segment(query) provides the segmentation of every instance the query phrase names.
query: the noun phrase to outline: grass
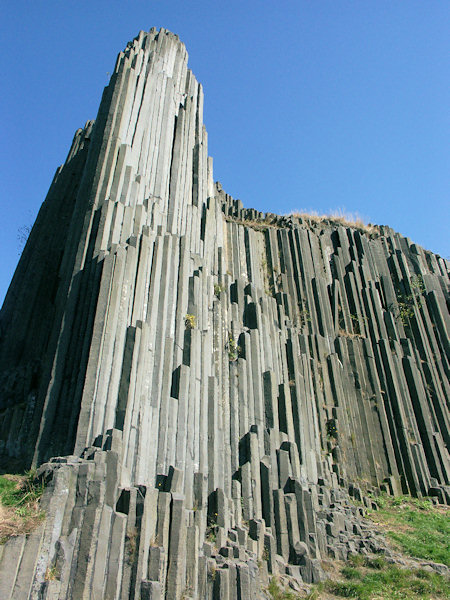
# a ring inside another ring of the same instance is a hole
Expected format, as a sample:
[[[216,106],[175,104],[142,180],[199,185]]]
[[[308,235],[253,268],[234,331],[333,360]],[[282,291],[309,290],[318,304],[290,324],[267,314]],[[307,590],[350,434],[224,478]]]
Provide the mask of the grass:
[[[316,586],[316,596],[311,596],[319,599],[323,597],[352,598],[360,600],[379,600],[383,599],[398,600],[435,600],[448,598],[450,594],[450,582],[441,575],[421,569],[403,569],[392,565],[388,565],[381,559],[372,559],[360,556],[362,561],[350,561],[340,570],[340,580],[328,580]]]
[[[360,600],[434,600],[450,598],[450,583],[449,579],[433,571],[424,569],[402,568],[387,563],[383,556],[369,557],[355,554],[331,579],[312,587],[309,599],[352,598]],[[434,505],[429,499],[416,499],[408,496],[394,497],[383,495],[375,499],[380,509],[369,513],[368,517],[383,531],[401,553],[412,557],[450,565],[450,523],[448,507]]]
[[[371,224],[366,224],[359,215],[355,215],[338,210],[330,214],[324,215],[320,215],[313,211],[294,211],[284,216],[288,217],[301,218],[308,226],[315,226],[322,224],[333,226],[341,226],[355,229],[368,234],[373,237],[381,235],[379,226]],[[281,228],[277,218],[268,215],[264,218],[255,220],[246,218],[240,219],[225,214],[225,220],[250,227],[258,231],[263,231],[270,227]]]
[[[337,562],[330,563],[332,570],[327,581],[312,586],[307,596],[299,596],[283,590],[278,580],[273,578],[268,589],[270,596],[273,600],[290,600],[301,598],[312,600],[328,600],[346,598],[361,600],[437,600],[450,598],[450,578],[433,571],[430,567],[422,568],[404,568],[388,563],[384,557],[380,555],[370,557],[361,555],[353,555],[345,564]],[[450,523],[448,506],[434,505],[429,499],[416,499],[408,496],[394,497],[383,495],[375,499],[380,508],[375,512],[369,512],[368,517],[375,522],[380,530],[391,539],[392,543],[403,555],[444,564],[450,567]]]
[[[368,515],[370,519],[378,525],[393,543],[396,548],[409,556],[440,563],[450,566],[450,512],[447,506],[434,506],[428,499],[416,499],[404,496],[394,498],[387,496],[381,496],[377,501],[379,510]]]
[[[328,224],[334,226],[342,226],[352,228],[373,235],[379,235],[379,227],[372,224],[366,224],[360,216],[356,214],[352,214],[341,211],[338,210],[330,214],[319,215],[314,211],[308,211],[292,212],[289,216],[300,218],[307,222],[309,225]]]
[[[338,334],[340,337],[344,337],[352,339],[361,339],[365,337],[365,336],[359,333],[347,332],[345,329],[339,328]]]
[[[45,581],[54,581],[60,578],[60,574],[55,564],[51,567],[47,567],[45,574]]]
[[[274,600],[296,599],[313,600],[335,600],[341,598],[351,598],[359,600],[437,600],[450,598],[450,581],[440,574],[423,569],[407,569],[388,564],[383,557],[371,557],[360,555],[353,555],[343,566],[340,562],[340,568],[333,573],[333,578],[311,587],[310,592],[305,596],[292,595],[288,592],[285,596],[276,581],[272,588],[274,592],[269,589]]]
[[[257,220],[244,218],[240,219],[225,214],[225,221],[229,222],[233,222],[239,225],[243,225],[251,228],[255,230],[260,232],[264,231],[270,227],[274,228],[278,228],[276,221],[272,221],[269,217],[262,219]]]
[[[295,600],[299,597],[292,592],[284,590],[279,584],[277,577],[272,577],[267,590],[272,600]]]
[[[36,476],[35,471],[29,471],[22,475],[14,475],[6,474],[0,476],[0,543],[5,543],[11,536],[30,533],[42,520],[43,514],[39,506],[39,501],[44,489],[44,484],[36,481]]]

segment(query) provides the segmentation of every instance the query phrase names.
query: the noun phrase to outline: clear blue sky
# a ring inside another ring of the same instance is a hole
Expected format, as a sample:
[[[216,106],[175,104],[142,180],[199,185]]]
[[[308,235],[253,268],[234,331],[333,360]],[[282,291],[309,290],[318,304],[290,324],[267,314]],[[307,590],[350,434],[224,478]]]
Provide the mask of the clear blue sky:
[[[245,206],[280,213],[307,208],[321,213],[339,209],[358,213],[372,223],[387,224],[434,252],[449,257],[450,189],[450,2],[446,0],[348,0],[215,1],[18,0],[3,4],[1,15],[1,113],[0,161],[1,179],[0,228],[1,233],[0,302],[3,298],[19,256],[18,229],[33,222],[50,184],[56,167],[65,160],[74,131],[94,116],[117,54],[140,30],[163,26],[180,35],[189,52],[189,64],[205,91],[205,121],[209,136],[209,154],[214,157],[215,176],[232,196],[241,198]]]

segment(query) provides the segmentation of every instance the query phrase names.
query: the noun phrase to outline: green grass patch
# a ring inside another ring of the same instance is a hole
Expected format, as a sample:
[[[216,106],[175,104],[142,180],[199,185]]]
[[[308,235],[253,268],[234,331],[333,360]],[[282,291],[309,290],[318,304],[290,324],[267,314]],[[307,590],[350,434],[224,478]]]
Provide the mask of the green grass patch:
[[[36,475],[35,471],[29,471],[22,475],[4,475],[0,476],[0,543],[4,543],[12,536],[31,532],[36,525],[42,520],[43,514],[39,506],[39,501],[42,495],[44,488],[44,483],[36,480]]]
[[[421,569],[404,569],[381,562],[377,559],[360,556],[351,559],[340,571],[339,580],[328,580],[314,587],[309,597],[319,600],[323,598],[352,598],[360,600],[380,600],[384,599],[395,600],[436,600],[450,598],[450,581],[441,575]]]
[[[298,597],[292,593],[281,588],[278,581],[276,577],[272,577],[269,584],[268,591],[272,600],[294,600]]]
[[[0,475],[0,502],[5,506],[10,506],[18,508],[27,506],[27,505],[40,499],[44,489],[44,483],[35,481],[36,475],[35,471],[31,470],[22,475]]]
[[[383,556],[366,556],[358,554],[350,557],[346,564],[340,567],[338,573],[334,572],[332,578],[322,583],[312,586],[307,599],[312,600],[350,598],[361,600],[442,600],[450,598],[450,581],[448,577],[427,569],[405,569],[389,564]],[[434,504],[428,499],[417,499],[406,496],[394,498],[384,495],[375,499],[379,507],[377,511],[369,512],[368,516],[402,553],[409,556],[444,564],[450,567],[450,512],[448,507]],[[268,590],[273,600],[289,600],[301,597],[281,589],[279,581],[273,578]]]
[[[410,556],[444,564],[450,567],[450,512],[447,507],[436,506],[429,500],[419,500],[405,496],[394,498],[385,496],[377,499],[379,510],[368,514],[370,518],[381,527],[399,550]]]
[[[417,577],[414,571],[391,566],[384,570],[379,570],[360,572],[360,580],[347,580],[340,582],[326,582],[325,588],[328,592],[333,593],[340,597],[355,598],[362,600],[371,600],[376,597],[403,600],[413,600],[421,598],[448,598],[450,593],[450,587],[443,577],[437,574],[427,579]]]

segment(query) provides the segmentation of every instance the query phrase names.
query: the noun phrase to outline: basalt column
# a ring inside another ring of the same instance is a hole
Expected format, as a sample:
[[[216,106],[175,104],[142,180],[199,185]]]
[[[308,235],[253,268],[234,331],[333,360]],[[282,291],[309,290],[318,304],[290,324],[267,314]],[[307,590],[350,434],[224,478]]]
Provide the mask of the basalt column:
[[[120,53],[94,122],[77,131],[65,164],[59,168],[34,226],[7,295],[0,317],[0,454],[9,471],[34,465],[47,484],[42,503],[48,517],[32,534],[11,539],[0,554],[0,598],[168,598],[263,598],[271,574],[309,583],[323,578],[320,560],[327,556],[345,559],[350,552],[383,550],[383,543],[361,526],[361,509],[352,505],[352,497],[369,504],[368,493],[432,495],[449,504],[449,426],[449,264],[386,227],[367,228],[339,221],[277,216],[245,208],[214,183],[203,118],[203,90],[187,66],[187,52],[178,37],[163,29],[142,33]]]

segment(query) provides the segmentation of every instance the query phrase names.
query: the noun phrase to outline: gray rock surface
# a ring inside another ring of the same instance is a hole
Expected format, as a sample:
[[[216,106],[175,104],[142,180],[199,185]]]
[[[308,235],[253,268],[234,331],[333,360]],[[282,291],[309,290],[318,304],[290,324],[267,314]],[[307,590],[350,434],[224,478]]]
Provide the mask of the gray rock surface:
[[[363,520],[363,507],[374,504],[368,493],[430,495],[449,504],[449,380],[449,263],[386,227],[366,229],[348,223],[260,213],[231,198],[214,180],[203,119],[203,90],[187,66],[187,51],[176,35],[156,29],[139,35],[120,53],[95,120],[76,132],[66,163],[59,168],[32,231],[0,313],[0,453],[4,466],[36,466],[48,485],[42,502],[48,518],[32,535],[12,538],[0,555],[0,596],[6,599],[263,598],[271,574],[292,581],[292,587],[322,580],[321,558],[385,550],[384,540]]]

